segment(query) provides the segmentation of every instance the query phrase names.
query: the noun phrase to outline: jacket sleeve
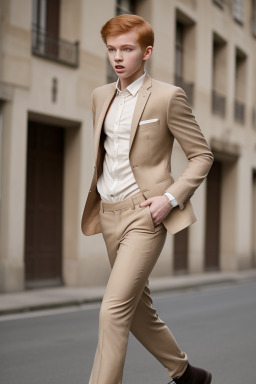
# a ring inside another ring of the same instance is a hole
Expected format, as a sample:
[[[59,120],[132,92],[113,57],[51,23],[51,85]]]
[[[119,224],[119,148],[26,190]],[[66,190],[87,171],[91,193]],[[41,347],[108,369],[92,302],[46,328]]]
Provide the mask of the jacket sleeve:
[[[193,114],[186,95],[182,88],[177,87],[175,94],[169,99],[167,115],[168,128],[182,148],[188,160],[188,164],[181,176],[165,191],[172,194],[178,202],[180,209],[183,209],[185,204],[190,198],[194,192],[207,176],[213,162],[213,155],[199,126]]]

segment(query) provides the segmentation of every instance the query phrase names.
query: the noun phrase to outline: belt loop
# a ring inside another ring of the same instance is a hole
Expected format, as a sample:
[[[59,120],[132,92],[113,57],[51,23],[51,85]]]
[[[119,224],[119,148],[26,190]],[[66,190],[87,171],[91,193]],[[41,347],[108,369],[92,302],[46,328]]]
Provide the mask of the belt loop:
[[[135,205],[133,200],[131,196],[129,199],[129,200],[131,204],[131,209],[135,210],[133,209],[135,209]]]

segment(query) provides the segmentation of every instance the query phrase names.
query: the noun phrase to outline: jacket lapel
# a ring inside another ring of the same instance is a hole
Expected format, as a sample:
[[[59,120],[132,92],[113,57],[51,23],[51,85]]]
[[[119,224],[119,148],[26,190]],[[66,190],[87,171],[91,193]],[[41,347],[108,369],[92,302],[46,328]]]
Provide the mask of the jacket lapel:
[[[97,121],[96,120],[94,139],[94,150],[95,162],[96,164],[98,153],[100,137],[104,119],[105,117],[110,104],[115,94],[116,88],[115,83],[113,83],[113,88],[112,86],[111,90],[107,95],[100,114]]]
[[[147,102],[151,92],[149,89],[152,85],[152,80],[150,76],[149,76],[147,72],[141,87],[138,92],[138,97],[134,111],[131,127],[130,138],[129,148],[129,152],[130,152],[132,145],[136,132],[140,119]]]

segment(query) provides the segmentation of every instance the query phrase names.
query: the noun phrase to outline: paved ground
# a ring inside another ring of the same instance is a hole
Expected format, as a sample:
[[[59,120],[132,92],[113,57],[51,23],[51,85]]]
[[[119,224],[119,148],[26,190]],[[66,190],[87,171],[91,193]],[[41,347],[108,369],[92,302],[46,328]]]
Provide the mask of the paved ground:
[[[182,349],[187,352],[191,362],[209,369],[213,374],[213,384],[255,384],[256,307],[256,282],[254,278],[247,278],[212,286],[203,286],[181,291],[153,294],[154,305],[159,315],[171,329]],[[21,314],[0,317],[0,362],[1,384],[88,384],[89,378],[97,341],[99,303],[76,307]],[[166,384],[170,381],[164,368],[138,342],[131,334],[130,336],[124,372],[123,384]]]
[[[79,288],[61,287],[56,288],[28,290],[23,292],[6,294],[0,294],[0,316],[19,312],[23,312],[46,309],[60,307],[75,306],[79,306],[85,303],[94,302],[100,302],[104,293],[105,287],[83,287]],[[234,273],[206,273],[199,275],[190,275],[161,278],[150,278],[150,287],[152,292],[170,291],[184,289],[191,287],[197,287],[201,286],[240,281],[250,279],[256,277],[256,269]]]

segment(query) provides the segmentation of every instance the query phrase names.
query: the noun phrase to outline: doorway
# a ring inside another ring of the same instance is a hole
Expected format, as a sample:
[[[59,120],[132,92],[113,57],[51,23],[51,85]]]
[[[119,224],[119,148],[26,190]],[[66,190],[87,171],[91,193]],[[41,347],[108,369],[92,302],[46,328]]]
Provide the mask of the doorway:
[[[220,240],[220,226],[221,204],[222,171],[222,163],[219,161],[215,161],[212,166],[207,178],[206,216],[206,227],[205,250],[205,270],[219,270]]]
[[[26,202],[25,243],[25,279],[27,288],[31,287],[55,285],[60,285],[62,281],[62,242],[63,190],[64,136],[64,129],[61,127],[29,121],[28,126],[27,159]]]
[[[187,273],[188,269],[188,238],[189,230],[187,226],[186,228],[179,232],[175,234],[174,239],[174,273],[178,274],[182,274]]]

